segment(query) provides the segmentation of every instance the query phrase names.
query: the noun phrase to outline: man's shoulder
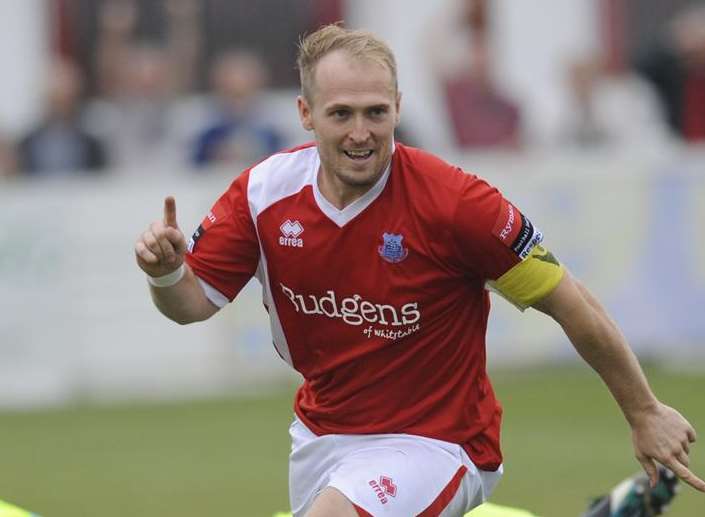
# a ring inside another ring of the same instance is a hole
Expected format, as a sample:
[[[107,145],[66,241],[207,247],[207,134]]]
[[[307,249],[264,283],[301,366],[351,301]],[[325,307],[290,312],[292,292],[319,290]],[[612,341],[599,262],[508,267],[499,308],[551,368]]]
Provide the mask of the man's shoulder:
[[[430,170],[435,171],[455,168],[451,164],[437,155],[425,150],[421,148],[409,146],[401,143],[395,143],[395,150],[398,154],[403,165],[407,167],[412,167],[427,171]]]
[[[400,169],[408,180],[422,182],[425,189],[438,189],[444,191],[448,191],[458,194],[475,186],[484,186],[486,182],[474,174],[459,167],[432,153],[419,148],[412,147],[397,143],[398,163]]]
[[[277,179],[282,180],[291,179],[297,170],[303,172],[310,168],[317,157],[317,155],[315,143],[308,143],[279,151],[268,156],[257,162],[245,169],[234,178],[231,187],[236,186],[240,188],[247,188],[253,181],[262,182],[266,182],[270,184]]]
[[[247,195],[251,205],[258,212],[278,201],[295,194],[314,182],[318,159],[318,155],[315,143],[310,143],[281,151],[266,158],[245,171],[242,180],[246,185]]]

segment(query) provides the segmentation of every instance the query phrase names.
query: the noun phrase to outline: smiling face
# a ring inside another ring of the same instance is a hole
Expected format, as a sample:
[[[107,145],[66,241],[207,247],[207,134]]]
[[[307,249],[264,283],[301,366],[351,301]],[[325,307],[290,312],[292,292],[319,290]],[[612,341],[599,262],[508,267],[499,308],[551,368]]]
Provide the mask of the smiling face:
[[[299,115],[304,128],[314,132],[321,161],[321,168],[318,180],[320,191],[331,203],[341,208],[358,198],[370,189],[381,176],[391,160],[394,130],[399,122],[399,110],[400,100],[391,71],[378,61],[353,57],[343,50],[336,50],[326,55],[316,64],[310,98],[298,97]]]

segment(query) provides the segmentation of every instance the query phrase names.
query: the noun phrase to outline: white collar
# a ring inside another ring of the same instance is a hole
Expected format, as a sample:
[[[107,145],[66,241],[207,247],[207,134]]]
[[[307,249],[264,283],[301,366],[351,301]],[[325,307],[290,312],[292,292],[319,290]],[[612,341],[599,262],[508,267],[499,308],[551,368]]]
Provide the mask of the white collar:
[[[316,151],[314,162],[313,190],[315,201],[322,212],[338,226],[342,227],[353,219],[363,211],[381,194],[385,187],[391,172],[391,166],[396,146],[393,140],[392,145],[392,157],[384,172],[371,188],[360,197],[342,209],[336,207],[323,196],[318,186],[318,176],[321,167],[319,154]]]

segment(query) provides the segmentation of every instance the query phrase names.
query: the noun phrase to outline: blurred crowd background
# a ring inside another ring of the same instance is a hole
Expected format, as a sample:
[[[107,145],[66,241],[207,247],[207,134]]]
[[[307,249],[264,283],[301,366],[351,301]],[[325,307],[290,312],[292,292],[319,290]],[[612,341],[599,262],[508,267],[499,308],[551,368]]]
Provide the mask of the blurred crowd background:
[[[298,37],[325,23],[343,21],[347,26],[374,30],[390,43],[399,59],[403,109],[399,140],[440,152],[445,150],[521,152],[534,149],[576,148],[592,150],[610,146],[697,145],[705,142],[705,2],[688,0],[547,0],[539,6],[501,0],[443,0],[435,2],[388,0],[263,0],[255,3],[237,0],[7,0],[2,7],[0,65],[5,72],[0,89],[0,172],[5,176],[25,176],[162,171],[187,168],[199,172],[213,165],[244,164],[311,138],[300,130],[294,107],[299,82],[294,64]]]
[[[398,141],[424,148],[490,180],[538,224],[555,254],[603,300],[641,357],[695,367],[705,365],[705,239],[699,238],[705,218],[705,0],[542,0],[538,2],[498,0],[2,0],[0,8],[0,406],[62,402],[82,397],[179,396],[266,388],[292,376],[270,347],[269,327],[257,285],[246,288],[233,305],[204,325],[180,327],[160,316],[150,302],[143,276],[134,263],[133,246],[138,233],[159,216],[165,195],[176,195],[180,226],[188,236],[217,197],[240,171],[272,152],[312,140],[299,126],[295,100],[299,89],[295,59],[299,37],[330,21],[373,31],[389,42],[398,60],[402,107]],[[490,322],[488,348],[491,365],[543,363],[576,358],[558,327],[531,311],[521,316],[506,303],[496,301]]]

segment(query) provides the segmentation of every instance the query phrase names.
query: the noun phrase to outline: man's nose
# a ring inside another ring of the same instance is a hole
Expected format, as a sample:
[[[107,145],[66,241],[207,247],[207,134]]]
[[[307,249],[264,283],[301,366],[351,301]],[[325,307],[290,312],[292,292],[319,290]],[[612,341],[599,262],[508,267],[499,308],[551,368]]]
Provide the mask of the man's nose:
[[[355,143],[364,143],[369,139],[370,133],[369,127],[363,116],[359,116],[354,119],[352,124],[353,124],[349,134],[349,138]]]

